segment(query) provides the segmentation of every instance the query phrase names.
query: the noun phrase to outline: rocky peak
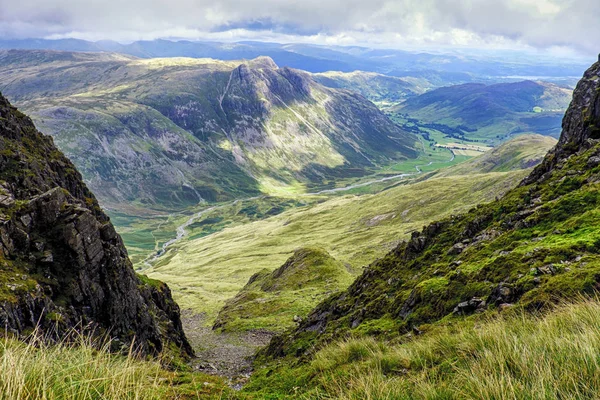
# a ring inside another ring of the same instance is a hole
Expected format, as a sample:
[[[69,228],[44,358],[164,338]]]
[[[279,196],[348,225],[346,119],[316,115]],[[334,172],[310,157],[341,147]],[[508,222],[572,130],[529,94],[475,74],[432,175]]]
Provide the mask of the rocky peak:
[[[525,185],[539,180],[570,156],[593,146],[600,140],[600,61],[593,65],[586,71],[574,90],[572,101],[564,117],[562,124],[562,133],[556,146],[548,154],[543,161],[524,182]]]
[[[144,354],[158,354],[171,344],[180,348],[183,354],[191,355],[192,351],[183,333],[178,308],[165,284],[136,276],[121,239],[72,164],[54,145],[51,138],[38,132],[30,119],[13,107],[0,94],[0,330],[16,335],[26,335],[38,326],[44,333],[59,338],[73,327],[86,328],[101,334],[107,333],[115,339],[115,345],[129,346],[133,342]]]
[[[261,56],[249,61],[247,63],[250,68],[257,69],[271,69],[275,70],[279,68],[272,58],[267,56]]]

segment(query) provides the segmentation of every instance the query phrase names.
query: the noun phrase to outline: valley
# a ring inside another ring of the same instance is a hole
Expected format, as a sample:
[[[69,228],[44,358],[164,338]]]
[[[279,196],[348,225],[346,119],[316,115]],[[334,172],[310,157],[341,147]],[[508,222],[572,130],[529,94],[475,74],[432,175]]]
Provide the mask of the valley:
[[[553,139],[539,136],[524,136],[518,144],[508,143],[484,155],[484,159],[466,166],[460,164],[431,174],[416,174],[412,179],[386,183],[377,194],[359,193],[338,195],[328,199],[324,196],[299,197],[304,203],[271,216],[263,211],[262,218],[253,221],[243,212],[257,204],[243,202],[212,210],[190,225],[185,239],[177,242],[148,269],[143,270],[151,277],[169,282],[180,304],[184,307],[207,313],[209,324],[226,300],[233,297],[253,274],[263,269],[272,270],[282,265],[295,249],[305,246],[321,246],[348,268],[352,275],[360,273],[363,267],[392,249],[402,239],[429,222],[450,214],[463,212],[482,202],[493,200],[517,184],[527,173],[527,169],[539,162],[547,150],[555,143]]]
[[[136,324],[142,324],[143,354],[162,354],[161,367],[145,363],[140,374],[155,374],[151,391],[167,382],[172,397],[259,398],[381,398],[442,397],[459,389],[473,399],[480,393],[503,399],[505,384],[486,383],[473,367],[501,380],[507,376],[523,385],[510,393],[527,393],[544,384],[533,373],[506,373],[479,354],[511,357],[507,363],[524,370],[536,352],[546,352],[546,367],[555,376],[563,352],[539,344],[542,339],[556,348],[563,324],[575,324],[568,306],[589,330],[598,301],[588,297],[598,290],[597,176],[600,163],[598,137],[598,64],[594,64],[574,90],[567,85],[568,76],[554,76],[550,82],[506,79],[506,63],[483,75],[486,64],[463,58],[443,57],[446,66],[432,72],[422,66],[443,61],[439,56],[412,55],[404,67],[399,53],[364,53],[359,48],[332,62],[343,50],[305,46],[274,47],[278,59],[301,55],[296,61],[319,57],[324,66],[360,63],[366,70],[304,71],[278,65],[264,53],[254,59],[151,58],[165,49],[138,42],[119,48],[123,53],[92,51],[0,50],[0,90],[31,116],[33,121],[2,99],[0,125],[13,135],[0,150],[0,162],[6,165],[0,185],[0,209],[6,214],[0,237],[1,319],[11,322],[13,331],[29,333],[32,313],[40,313],[45,327],[69,328],[77,318],[118,324],[116,344],[122,351],[136,335]],[[586,340],[577,327],[567,333],[574,347],[583,347]],[[60,262],[73,259],[83,270],[62,272]],[[456,65],[468,65],[472,70],[457,73]],[[73,160],[73,165],[54,147],[53,142]],[[209,51],[232,53],[214,44]],[[51,137],[43,136],[33,128],[33,122]],[[177,43],[193,53],[199,47]],[[37,140],[46,151],[31,150]],[[96,305],[108,301],[110,313]],[[521,355],[512,339],[520,337]],[[576,387],[577,393],[591,393],[591,389]],[[82,180],[98,195],[98,203]],[[258,51],[250,43],[243,51]],[[56,183],[62,190],[45,190]]]

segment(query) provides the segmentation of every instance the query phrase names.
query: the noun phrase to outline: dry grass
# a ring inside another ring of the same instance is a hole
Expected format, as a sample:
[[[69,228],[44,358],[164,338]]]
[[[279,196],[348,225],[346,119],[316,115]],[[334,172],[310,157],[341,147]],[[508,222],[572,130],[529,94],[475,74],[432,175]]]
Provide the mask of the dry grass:
[[[449,321],[444,325],[429,326],[425,334],[402,343],[384,341],[369,337],[350,339],[331,344],[321,350],[309,364],[291,368],[281,367],[269,374],[258,372],[246,390],[268,398],[338,399],[347,400],[458,399],[514,400],[519,399],[600,399],[600,299],[581,299],[574,304],[563,304],[544,315],[534,316],[516,309],[494,317],[479,317],[474,319]]]
[[[320,352],[312,365],[324,392],[310,397],[348,399],[596,399],[600,397],[600,302],[596,300],[583,300],[574,305],[563,305],[555,312],[543,317],[514,316],[491,321],[475,327],[447,328],[403,345],[390,346],[370,338],[341,342]]]
[[[160,361],[146,361],[134,356],[131,351],[128,357],[110,352],[110,341],[98,347],[92,338],[74,334],[74,339],[51,345],[45,340],[36,336],[26,342],[5,338],[0,338],[0,400],[55,399],[131,399],[218,398],[223,390],[222,384],[214,378],[210,377],[168,371],[162,368]]]

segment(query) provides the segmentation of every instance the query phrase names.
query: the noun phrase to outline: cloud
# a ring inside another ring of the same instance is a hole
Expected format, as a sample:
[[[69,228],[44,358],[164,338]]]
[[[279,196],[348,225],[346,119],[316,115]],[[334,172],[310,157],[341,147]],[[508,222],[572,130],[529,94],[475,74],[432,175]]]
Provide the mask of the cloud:
[[[122,41],[173,37],[194,39],[227,38],[234,40],[252,39],[267,37],[277,41],[317,41],[321,43],[360,44],[393,47],[431,45],[489,46],[515,48],[532,47],[540,49],[562,47],[590,54],[598,51],[597,39],[600,35],[598,0],[312,0],[296,1],[274,0],[77,0],[0,0],[0,34],[4,37],[76,37],[88,39],[110,39]]]

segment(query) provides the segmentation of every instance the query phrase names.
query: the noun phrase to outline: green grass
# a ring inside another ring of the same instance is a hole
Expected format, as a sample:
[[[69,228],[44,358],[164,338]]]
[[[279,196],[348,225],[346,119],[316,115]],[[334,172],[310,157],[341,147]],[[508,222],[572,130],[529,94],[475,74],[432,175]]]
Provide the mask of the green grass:
[[[528,168],[541,162],[544,156],[539,149],[548,149],[555,145],[557,141],[550,137],[539,135],[522,135],[516,137],[508,142],[489,151],[479,157],[476,157],[444,171],[440,171],[439,176],[451,174],[465,175],[474,170],[484,172],[504,172],[508,171]]]
[[[514,311],[492,316],[488,315],[464,321],[452,321],[432,327],[422,336],[401,338],[394,341],[384,341],[371,338],[357,338],[336,342],[319,351],[309,363],[294,367],[272,365],[259,370],[244,391],[257,397],[267,399],[299,398],[308,399],[503,399],[597,399],[600,387],[600,302],[596,299],[582,300],[574,304],[566,303],[549,313],[539,316]]]
[[[190,236],[197,239],[179,242],[146,273],[153,278],[168,282],[181,306],[209,314],[208,322],[213,320],[225,301],[235,296],[253,274],[263,269],[273,270],[281,265],[298,248],[308,246],[321,246],[336,259],[349,266],[352,273],[358,274],[364,266],[389,252],[401,240],[431,221],[448,215],[466,211],[476,204],[492,200],[517,184],[528,172],[520,171],[465,175],[451,175],[415,183],[396,186],[375,195],[351,195],[341,196],[319,203],[288,210],[270,218],[229,227],[206,236],[195,236],[196,232],[204,230],[207,226],[190,230]],[[207,213],[203,218],[231,217],[217,213]],[[539,152],[544,153],[547,149],[540,145]]]
[[[309,353],[331,339],[343,337],[361,329],[361,325],[377,325],[379,321],[395,321],[395,332],[404,333],[421,326],[452,317],[460,304],[477,298],[486,301],[485,308],[492,310],[502,308],[504,304],[514,304],[533,311],[549,307],[560,299],[571,299],[578,295],[595,293],[600,277],[600,213],[597,208],[600,204],[599,167],[589,167],[588,160],[600,150],[597,145],[571,156],[542,179],[530,184],[516,187],[499,200],[478,206],[461,215],[452,215],[429,225],[370,266],[345,292],[327,299],[318,306],[300,329],[285,333],[265,353],[274,357]],[[318,334],[307,328],[318,324],[320,328]],[[436,290],[430,290],[431,279]],[[335,315],[324,320],[317,316],[330,316]],[[464,313],[476,312],[474,307]]]
[[[110,351],[110,341],[99,347],[96,340],[78,334],[74,334],[60,343],[52,344],[34,335],[28,343],[8,338],[0,338],[0,400],[24,400],[45,399],[52,400],[69,399],[88,400],[155,399],[159,400],[168,399],[222,398],[230,392],[222,379],[208,375],[179,371],[167,371],[159,361],[149,361],[138,358],[132,354],[126,355],[115,354]]]
[[[321,301],[328,296],[345,288],[352,282],[352,276],[344,265],[330,256],[327,252],[319,248],[303,248],[298,250],[288,259],[284,265],[274,271],[265,270],[258,272],[252,276],[242,290],[233,299],[229,299],[219,314],[215,323],[215,327],[228,331],[243,331],[255,329],[264,329],[274,332],[280,332],[295,325],[298,318],[303,318]]]
[[[525,171],[433,179],[410,185],[393,188],[378,195],[344,196],[311,206],[290,210],[270,218],[227,228],[213,234],[196,239],[177,243],[152,268],[145,271],[150,277],[167,282],[173,290],[175,298],[182,307],[208,313],[213,318],[226,300],[236,295],[253,274],[263,269],[273,270],[282,264],[297,248],[307,246],[321,246],[335,258],[349,265],[356,274],[367,264],[391,250],[399,241],[429,222],[449,214],[467,210],[478,203],[491,200],[509,189],[525,176]]]

